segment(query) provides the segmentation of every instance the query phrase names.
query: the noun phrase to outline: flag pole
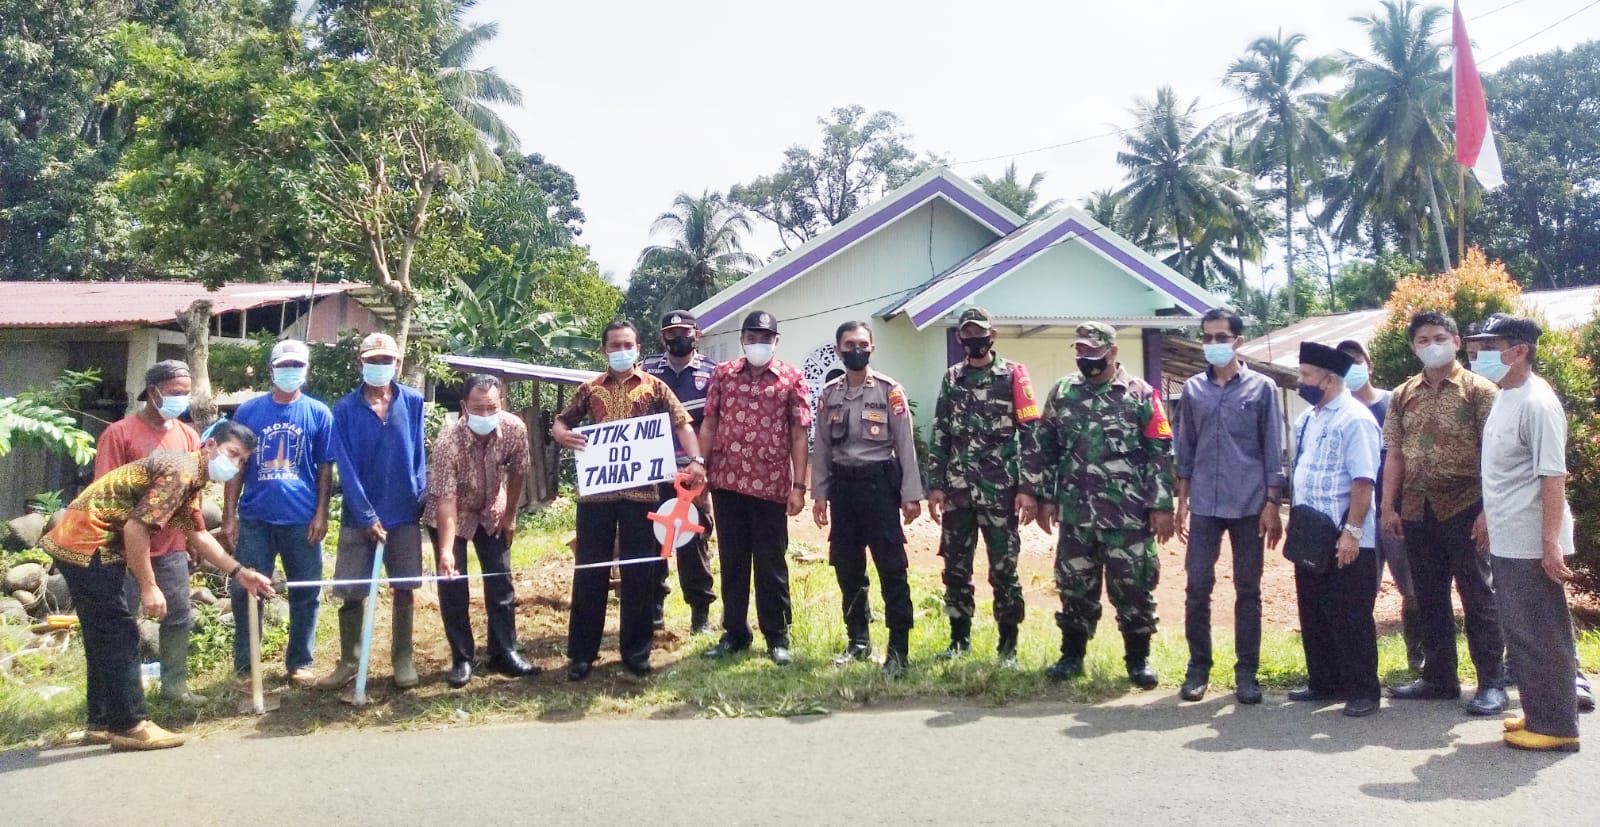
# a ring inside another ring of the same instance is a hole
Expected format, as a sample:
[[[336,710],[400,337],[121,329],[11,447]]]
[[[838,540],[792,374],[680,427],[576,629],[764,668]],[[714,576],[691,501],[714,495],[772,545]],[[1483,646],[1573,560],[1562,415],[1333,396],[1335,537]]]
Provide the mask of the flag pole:
[[[1466,167],[1458,162],[1458,253],[1457,266],[1460,267],[1465,262],[1465,234],[1466,212],[1465,187]]]

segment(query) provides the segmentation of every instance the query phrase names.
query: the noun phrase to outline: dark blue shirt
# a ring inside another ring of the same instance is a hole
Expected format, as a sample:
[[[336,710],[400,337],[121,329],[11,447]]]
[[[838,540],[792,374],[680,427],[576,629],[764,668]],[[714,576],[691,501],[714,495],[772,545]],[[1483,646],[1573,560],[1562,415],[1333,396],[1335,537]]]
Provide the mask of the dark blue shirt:
[[[690,416],[692,426],[697,432],[703,420],[705,401],[712,374],[718,363],[696,351],[681,371],[674,369],[665,353],[650,355],[640,362],[641,370],[662,380],[673,392]],[[685,453],[674,434],[675,449],[681,464],[687,462]]]
[[[342,525],[365,529],[380,521],[387,528],[418,522],[427,476],[424,436],[424,399],[417,390],[395,382],[387,419],[381,421],[366,401],[361,387],[339,400],[334,409],[334,446],[343,498]]]
[[[1187,481],[1191,514],[1232,520],[1259,514],[1265,504],[1266,488],[1284,486],[1282,459],[1282,424],[1277,386],[1262,374],[1241,364],[1237,374],[1222,386],[1213,381],[1211,368],[1186,380],[1181,400],[1176,447],[1176,476]]]
[[[321,466],[333,463],[333,413],[323,402],[302,394],[287,404],[279,404],[269,394],[248,401],[239,407],[234,417],[235,421],[249,428],[258,438],[257,448],[248,459],[241,473],[242,487],[238,508],[240,518],[276,525],[304,525],[310,523],[316,511],[318,492],[318,478]]]

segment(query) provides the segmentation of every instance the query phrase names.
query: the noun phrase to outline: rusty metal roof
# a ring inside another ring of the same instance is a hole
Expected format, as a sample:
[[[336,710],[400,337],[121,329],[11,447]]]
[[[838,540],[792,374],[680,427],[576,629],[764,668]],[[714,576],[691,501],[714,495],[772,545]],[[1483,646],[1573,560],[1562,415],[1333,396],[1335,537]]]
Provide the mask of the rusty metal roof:
[[[187,309],[193,301],[204,298],[212,300],[214,313],[232,312],[312,298],[311,283],[240,283],[225,285],[216,291],[209,291],[202,285],[190,282],[68,282],[0,281],[0,328],[63,328],[126,325],[164,325],[174,323],[178,312]],[[371,288],[363,283],[321,283],[314,288],[317,296]]]
[[[499,376],[508,380],[535,380],[574,385],[581,384],[599,375],[597,371],[532,364],[516,360],[486,357],[455,355],[451,354],[439,357],[443,363],[462,373],[486,373]]]

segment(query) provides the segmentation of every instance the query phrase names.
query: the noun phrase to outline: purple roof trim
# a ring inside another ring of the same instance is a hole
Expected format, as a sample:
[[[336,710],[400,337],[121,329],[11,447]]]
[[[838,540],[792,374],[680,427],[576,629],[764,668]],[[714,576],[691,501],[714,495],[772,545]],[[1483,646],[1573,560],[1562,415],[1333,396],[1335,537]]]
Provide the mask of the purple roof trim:
[[[698,316],[701,329],[709,329],[763,296],[787,283],[828,258],[920,205],[931,197],[942,195],[1003,236],[1015,230],[1017,225],[943,177],[937,177],[876,211],[860,223],[814,247],[794,256],[767,276],[741,290]]]
[[[1211,306],[1211,302],[1190,292],[1102,236],[1086,227],[1075,219],[1068,219],[1029,244],[1021,251],[985,271],[919,313],[913,314],[912,321],[917,328],[923,327],[969,297],[1027,261],[1054,242],[1071,232],[1079,233],[1078,238],[1093,246],[1123,266],[1141,275],[1171,297],[1186,305],[1192,312],[1201,312]]]

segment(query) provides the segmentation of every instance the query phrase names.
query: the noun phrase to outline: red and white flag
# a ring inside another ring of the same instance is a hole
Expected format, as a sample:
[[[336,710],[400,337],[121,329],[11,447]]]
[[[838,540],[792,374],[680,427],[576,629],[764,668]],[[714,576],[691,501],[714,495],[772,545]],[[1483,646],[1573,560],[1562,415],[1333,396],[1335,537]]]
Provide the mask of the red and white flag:
[[[1481,78],[1476,68],[1461,9],[1458,1],[1454,7],[1453,43],[1454,49],[1454,90],[1456,158],[1460,165],[1472,168],[1479,184],[1491,191],[1504,183],[1500,159],[1489,121],[1487,103]]]

